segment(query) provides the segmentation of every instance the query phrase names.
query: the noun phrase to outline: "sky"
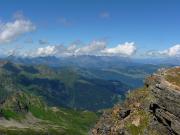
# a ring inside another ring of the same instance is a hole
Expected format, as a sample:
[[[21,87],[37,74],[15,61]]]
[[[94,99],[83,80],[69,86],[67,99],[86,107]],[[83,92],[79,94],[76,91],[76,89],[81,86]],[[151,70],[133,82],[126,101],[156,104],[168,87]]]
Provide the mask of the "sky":
[[[41,56],[54,55],[58,56],[81,55],[87,54],[88,55],[105,55],[109,56],[116,55],[120,56],[151,57],[180,57],[180,7],[179,9],[180,1],[178,0],[0,0],[0,53],[8,54],[15,53],[26,56]]]

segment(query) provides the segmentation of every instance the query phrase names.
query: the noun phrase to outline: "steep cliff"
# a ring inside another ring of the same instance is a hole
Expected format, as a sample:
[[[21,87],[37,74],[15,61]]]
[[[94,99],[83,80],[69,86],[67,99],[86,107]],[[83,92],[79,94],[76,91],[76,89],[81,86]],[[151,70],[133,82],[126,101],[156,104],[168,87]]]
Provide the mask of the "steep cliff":
[[[123,104],[118,104],[113,108],[104,112],[104,113],[90,134],[95,135],[172,135],[179,135],[180,133],[180,75],[180,67],[177,67],[169,69],[162,69],[157,72],[149,77],[145,81],[145,85],[142,89],[135,90],[129,93],[126,100]]]

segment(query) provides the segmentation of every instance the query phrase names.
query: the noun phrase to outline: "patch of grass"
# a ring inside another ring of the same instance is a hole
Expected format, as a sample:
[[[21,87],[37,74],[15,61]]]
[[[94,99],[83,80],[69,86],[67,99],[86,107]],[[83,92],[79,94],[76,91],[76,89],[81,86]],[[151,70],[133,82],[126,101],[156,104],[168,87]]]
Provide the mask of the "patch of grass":
[[[134,114],[136,118],[138,115],[140,118],[140,124],[137,126],[131,123],[132,122],[127,123],[127,125],[126,126],[129,131],[132,135],[143,135],[144,134],[144,130],[147,129],[149,122],[149,116],[148,112],[143,111],[139,111]]]
[[[40,130],[36,130],[28,128],[29,129],[25,129],[9,128],[0,128],[0,134],[3,135],[69,135],[67,134],[62,130],[56,130],[52,129],[44,130],[45,129]]]
[[[64,135],[86,135],[90,129],[95,123],[98,117],[94,112],[85,111],[81,111],[69,109],[61,108],[57,108],[54,110],[53,108],[49,107],[38,97],[28,94],[24,92],[19,92],[9,97],[3,105],[3,108],[1,108],[3,116],[7,119],[10,119],[21,120],[25,117],[27,112],[23,110],[24,106],[28,106],[28,112],[31,112],[33,116],[37,118],[42,120],[40,123],[39,127],[45,129],[47,133],[45,134],[50,133],[54,135],[59,134],[59,132]],[[45,135],[42,131],[41,133],[39,128],[35,128],[31,135],[36,134]],[[18,135],[21,135],[21,133],[24,135],[28,135],[29,131],[21,131],[21,129],[20,128],[17,132]],[[8,135],[10,134],[11,135],[12,130],[8,130],[7,133]],[[16,135],[16,132],[14,132],[14,134]],[[28,129],[26,130],[30,130],[32,129]]]
[[[56,112],[48,108],[46,109],[40,107],[36,107],[32,106],[30,109],[33,115],[38,118],[45,120],[47,120],[55,124],[66,128],[65,131],[68,135],[72,135],[76,134],[80,135],[87,134],[87,133],[92,125],[94,124],[97,119],[97,115],[95,113],[91,112],[84,112],[76,111],[68,109],[64,109],[60,108],[60,110]]]
[[[176,68],[173,68],[168,70],[165,77],[167,81],[169,81],[171,83],[180,87],[180,67]]]
[[[7,109],[6,109],[2,110],[2,112],[3,116],[7,119],[14,118],[14,119],[18,117],[18,114],[17,113],[12,111],[13,110]]]

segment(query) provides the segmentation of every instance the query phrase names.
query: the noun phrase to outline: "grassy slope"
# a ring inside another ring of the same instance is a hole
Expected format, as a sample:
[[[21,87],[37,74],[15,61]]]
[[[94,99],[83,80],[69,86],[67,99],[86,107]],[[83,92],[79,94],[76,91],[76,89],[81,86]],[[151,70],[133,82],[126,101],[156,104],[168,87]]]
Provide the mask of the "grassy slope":
[[[58,108],[51,108],[47,107],[45,103],[41,102],[43,101],[37,97],[21,92],[19,92],[14,95],[10,96],[6,101],[1,108],[2,115],[7,119],[9,120],[14,119],[18,122],[23,124],[23,123],[26,119],[27,114],[30,113],[36,118],[41,121],[34,124],[32,125],[37,125],[34,127],[30,126],[27,128],[16,128],[18,127],[10,128],[5,128],[1,126],[0,127],[0,133],[5,133],[9,135],[13,135],[18,134],[16,135],[24,134],[22,135],[45,134],[50,133],[54,135],[54,134],[75,135],[83,135],[87,134],[87,133],[92,125],[93,125],[97,118],[97,116],[95,113],[87,111],[75,111],[70,109]],[[22,109],[26,107],[24,106],[28,106],[28,110],[24,109]]]
[[[165,77],[167,80],[168,81],[171,83],[180,87],[180,67],[176,67],[178,68],[173,68],[166,71],[166,73]]]
[[[74,108],[82,109],[95,110],[112,107],[114,103],[116,103],[120,98],[119,94],[123,95],[124,91],[117,92],[114,90],[120,88],[125,89],[129,87],[120,82],[115,82],[118,84],[103,79],[91,78],[86,77],[82,76],[80,72],[73,68],[67,68],[55,69],[40,65],[41,66],[34,66],[36,67],[30,66],[19,65],[8,63],[0,69],[0,70],[4,70],[0,74],[0,78],[4,72],[8,75],[7,79],[11,77],[12,83],[8,83],[7,87],[10,84],[15,83],[18,88],[25,91],[29,91],[35,95],[42,96],[45,101],[50,105],[60,106]]]

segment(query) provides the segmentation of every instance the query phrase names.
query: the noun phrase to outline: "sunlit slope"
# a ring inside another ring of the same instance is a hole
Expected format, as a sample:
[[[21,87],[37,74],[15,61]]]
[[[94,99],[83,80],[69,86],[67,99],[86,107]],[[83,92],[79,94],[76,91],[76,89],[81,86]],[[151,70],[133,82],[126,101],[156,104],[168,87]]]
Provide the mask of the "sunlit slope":
[[[38,97],[19,91],[6,98],[1,104],[0,107],[0,131],[1,135],[3,133],[9,135],[26,135],[41,134],[43,135],[48,134],[59,135],[63,134],[68,135],[75,135],[73,134],[83,135],[87,134],[90,128],[95,122],[97,118],[96,114],[91,112],[85,111],[74,111],[70,109],[66,109],[54,107],[49,107]]]

